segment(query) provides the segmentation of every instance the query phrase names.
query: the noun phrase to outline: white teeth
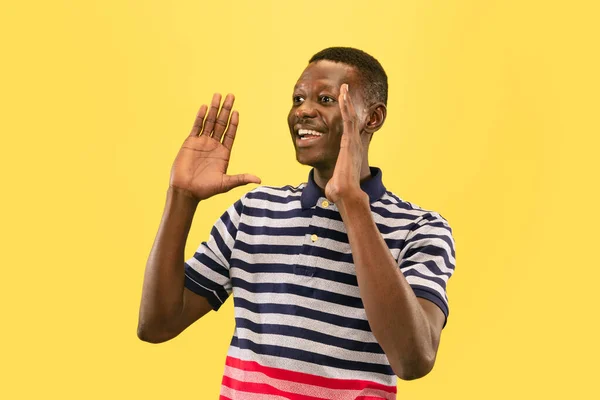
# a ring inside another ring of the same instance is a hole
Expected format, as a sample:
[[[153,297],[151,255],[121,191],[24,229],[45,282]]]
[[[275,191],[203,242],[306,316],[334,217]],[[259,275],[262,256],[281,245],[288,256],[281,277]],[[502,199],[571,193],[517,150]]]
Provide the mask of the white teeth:
[[[298,131],[298,135],[302,136],[307,135],[320,136],[324,135],[321,133],[313,130],[303,129],[299,129]]]

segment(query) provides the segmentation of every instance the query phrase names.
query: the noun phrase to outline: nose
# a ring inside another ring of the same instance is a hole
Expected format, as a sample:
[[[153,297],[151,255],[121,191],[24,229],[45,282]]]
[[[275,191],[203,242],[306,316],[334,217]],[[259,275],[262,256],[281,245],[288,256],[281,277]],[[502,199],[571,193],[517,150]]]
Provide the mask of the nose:
[[[315,108],[311,103],[310,101],[305,101],[299,106],[298,106],[295,112],[297,118],[301,119],[306,118],[313,118],[317,116],[317,112]]]

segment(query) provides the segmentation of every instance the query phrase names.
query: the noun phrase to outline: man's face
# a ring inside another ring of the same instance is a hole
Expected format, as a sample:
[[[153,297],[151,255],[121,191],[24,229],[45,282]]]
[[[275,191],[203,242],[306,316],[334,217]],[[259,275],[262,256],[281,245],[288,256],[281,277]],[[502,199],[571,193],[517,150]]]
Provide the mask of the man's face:
[[[310,64],[304,71],[295,86],[293,93],[293,104],[288,116],[288,124],[296,152],[296,159],[302,164],[309,165],[319,169],[327,169],[334,168],[340,149],[340,143],[343,130],[343,122],[338,100],[341,84],[349,83],[349,92],[360,121],[364,105],[362,90],[359,86],[359,79],[354,68],[345,64],[322,60]]]

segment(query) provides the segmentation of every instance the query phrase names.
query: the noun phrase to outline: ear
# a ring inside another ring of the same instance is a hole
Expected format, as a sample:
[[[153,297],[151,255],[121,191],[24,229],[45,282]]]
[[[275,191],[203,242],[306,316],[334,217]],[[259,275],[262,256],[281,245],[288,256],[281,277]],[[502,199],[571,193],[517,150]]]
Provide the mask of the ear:
[[[380,102],[376,103],[369,107],[369,111],[368,118],[364,127],[364,131],[369,134],[373,134],[375,132],[380,129],[385,121],[387,114],[387,110],[386,105]]]

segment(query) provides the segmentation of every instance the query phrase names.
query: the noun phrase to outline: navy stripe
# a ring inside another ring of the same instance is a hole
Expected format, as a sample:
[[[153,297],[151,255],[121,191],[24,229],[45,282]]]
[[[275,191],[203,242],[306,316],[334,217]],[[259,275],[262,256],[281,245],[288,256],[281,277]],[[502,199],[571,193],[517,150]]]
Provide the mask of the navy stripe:
[[[215,227],[211,231],[211,235],[220,251],[227,261],[229,262],[229,261],[231,257],[231,249],[225,244],[224,240],[219,232]]]
[[[211,306],[215,311],[219,309],[223,303],[216,297],[214,293],[207,290],[199,286],[190,279],[189,277],[185,276],[184,285],[185,287],[196,294],[206,298]]]
[[[235,240],[237,233],[237,229],[233,222],[232,221],[230,216],[228,212],[225,212],[221,217],[220,219],[226,228],[226,229],[231,237]],[[216,230],[216,227],[213,227],[212,231]]]
[[[233,258],[231,262],[231,268],[238,268],[249,273],[282,273],[297,274],[294,270],[294,265],[286,264],[250,264],[242,260]],[[306,269],[310,269],[312,273],[308,275],[318,278],[350,285],[358,286],[356,275],[352,274],[299,264],[294,264]]]
[[[446,283],[442,278],[425,275],[414,269],[409,269],[411,270],[406,270],[402,271],[405,277],[414,276],[430,281],[434,282],[441,286],[444,290],[446,287]]]
[[[430,260],[424,261],[419,261],[403,260],[400,264],[400,268],[403,269],[415,265],[422,265],[426,266],[428,270],[439,276],[444,275],[449,277],[453,274],[449,272],[442,272],[438,265],[434,261]],[[448,266],[453,270],[455,268],[452,266]]]
[[[325,248],[315,246],[306,247],[310,250],[306,254],[313,256],[316,256],[327,259],[340,262],[345,262],[353,265],[353,258],[351,253],[343,253]]]
[[[419,210],[412,207],[410,203],[402,201],[402,200],[394,196],[389,196],[393,198],[393,200],[389,199],[384,199],[382,198],[373,203],[375,204],[380,203],[384,205],[395,206],[402,210],[419,211]],[[389,194],[389,192],[386,193]]]
[[[424,286],[418,285],[410,285],[416,297],[424,298],[432,302],[438,306],[447,318],[449,314],[449,310],[445,300],[440,297],[439,293],[430,288]]]
[[[409,240],[412,242],[424,239],[438,239],[443,240],[447,244],[451,251],[452,256],[455,257],[455,251],[453,243],[450,237],[446,235],[424,234],[416,234]]]
[[[302,246],[281,245],[259,244],[248,244],[238,239],[235,245],[236,249],[243,251],[249,254],[271,254],[292,255],[296,255],[300,253],[302,249]]]
[[[332,292],[289,283],[251,283],[239,278],[231,278],[232,286],[242,288],[252,293],[274,293],[293,294],[308,298],[312,298],[331,303],[338,304],[354,308],[363,308],[363,304],[361,298]]]
[[[304,350],[300,350],[281,346],[267,345],[257,344],[247,339],[240,339],[234,336],[231,342],[232,346],[242,349],[247,349],[259,354],[274,356],[298,360],[322,366],[329,366],[341,369],[356,371],[371,372],[394,376],[395,375],[390,366],[386,365],[346,360]]]
[[[385,354],[379,344],[363,342],[355,340],[338,337],[308,329],[299,327],[277,324],[258,324],[244,318],[238,317],[236,320],[236,327],[248,329],[258,334],[272,334],[299,338],[308,340],[353,351],[378,354]]]
[[[376,223],[376,225],[380,233],[385,234],[398,233],[396,232],[406,231],[406,235],[405,233],[404,236],[408,235],[408,233],[416,226],[415,222],[411,222],[406,225],[392,226],[390,226],[384,225],[380,223]]]
[[[334,240],[343,244],[350,244],[346,233],[331,229],[320,227],[312,227],[308,225],[301,227],[280,227],[258,226],[251,226],[240,222],[239,231],[251,236],[263,235],[266,236],[275,236],[279,237],[286,236],[297,237],[316,232],[319,237]],[[396,239],[386,238],[384,239],[390,250],[395,249],[402,249],[405,243],[405,239]],[[432,237],[436,237],[438,236],[430,235]]]
[[[326,208],[328,209],[322,208],[317,207],[313,209],[313,215],[319,217],[330,220],[338,221],[343,222],[341,215],[338,211],[332,209]]]
[[[215,261],[210,257],[204,253],[196,252],[193,257],[200,263],[204,266],[208,267],[213,271],[221,275],[226,278],[229,278],[229,271],[223,266]],[[206,245],[206,241],[202,245],[206,252],[210,252],[214,254],[210,248]]]
[[[239,231],[253,236],[257,235],[274,236],[303,236],[308,233],[310,233],[310,227],[309,225],[302,227],[281,227],[259,226],[254,226],[248,225],[244,223],[240,223],[239,227]]]
[[[296,209],[280,211],[271,210],[262,208],[251,207],[247,205],[244,208],[244,215],[251,217],[265,217],[273,219],[287,219],[304,216],[310,217],[310,213],[306,213],[304,215]]]
[[[453,268],[453,264],[450,260],[449,256],[445,249],[431,245],[427,245],[422,247],[414,247],[408,250],[405,254],[404,259],[408,261],[412,261],[411,258],[416,255],[420,255],[425,254],[429,255],[433,257],[441,257],[444,261],[445,266],[449,268]]]
[[[269,303],[257,304],[239,296],[234,296],[234,303],[235,307],[243,308],[257,314],[279,314],[294,315],[334,325],[347,328],[369,332],[371,331],[370,326],[367,320],[347,317],[290,304],[281,304]]]
[[[190,278],[198,285],[198,284],[211,290],[215,291],[219,299],[223,302],[227,299],[228,295],[227,291],[225,290],[223,286],[206,278],[192,268],[186,265],[185,271],[185,275]]]
[[[288,185],[280,187],[274,186],[263,186],[259,187],[248,193],[257,193],[261,192],[261,189],[265,188],[277,191],[284,192],[291,191],[289,192],[296,193],[301,192],[304,187],[305,183],[304,183],[297,186]]]
[[[245,195],[249,199],[265,200],[271,202],[283,204],[287,204],[294,201],[300,201],[301,196],[278,196],[270,193],[254,191],[255,192],[250,192]],[[286,195],[283,192],[282,195]]]
[[[414,221],[422,217],[421,215],[417,215],[404,213],[395,211],[391,211],[386,208],[371,205],[371,211],[385,218],[394,219],[404,219]]]

